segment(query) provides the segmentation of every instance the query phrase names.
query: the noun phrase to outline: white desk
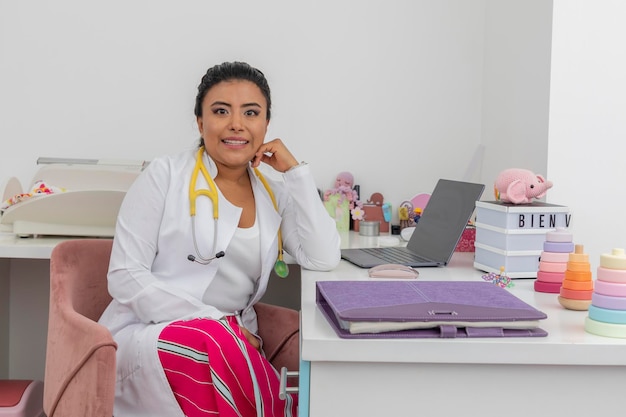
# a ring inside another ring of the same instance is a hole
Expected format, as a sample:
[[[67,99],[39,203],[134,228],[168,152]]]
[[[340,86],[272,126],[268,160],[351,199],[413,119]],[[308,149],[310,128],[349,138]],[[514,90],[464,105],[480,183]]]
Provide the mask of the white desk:
[[[546,338],[479,339],[347,340],[338,338],[315,305],[315,282],[319,280],[368,279],[366,271],[344,262],[330,273],[302,271],[302,359],[310,364],[310,417],[411,415],[442,416],[480,415],[485,416],[559,415],[588,417],[603,409],[602,414],[615,415],[623,413],[622,398],[626,383],[626,340],[599,337],[586,333],[583,328],[583,320],[587,313],[567,310],[558,305],[555,294],[536,293],[533,289],[533,280],[515,280],[514,294],[548,314],[549,318],[541,326],[550,333]],[[0,233],[0,377],[43,379],[49,296],[49,257],[54,246],[65,238],[20,239]],[[457,253],[448,267],[420,269],[421,280],[480,280],[483,273],[472,268],[472,253]],[[349,233],[344,236],[344,247],[360,247],[373,240]]]
[[[45,365],[45,355],[48,319],[49,295],[49,258],[54,246],[67,238],[18,238],[11,234],[0,233],[0,379],[8,378],[17,379],[36,379],[43,380]]]
[[[315,281],[323,280],[369,279],[366,271],[344,261],[332,272],[303,271],[301,347],[303,361],[309,361],[309,417],[418,415],[441,416],[582,416],[596,415],[601,409],[603,415],[617,415],[624,412],[623,397],[626,386],[626,340],[600,337],[584,332],[584,322],[587,312],[566,310],[557,302],[557,295],[534,292],[532,280],[514,280],[515,286],[509,290],[518,297],[546,313],[549,317],[541,325],[550,335],[539,338],[431,339],[354,339],[346,340],[338,337],[315,304]],[[420,268],[420,280],[481,280],[484,273],[473,268],[473,253],[455,253],[450,265],[444,268]],[[359,247],[371,243],[371,239],[350,233],[344,235],[343,247]],[[300,416],[307,416],[305,410],[301,410]]]

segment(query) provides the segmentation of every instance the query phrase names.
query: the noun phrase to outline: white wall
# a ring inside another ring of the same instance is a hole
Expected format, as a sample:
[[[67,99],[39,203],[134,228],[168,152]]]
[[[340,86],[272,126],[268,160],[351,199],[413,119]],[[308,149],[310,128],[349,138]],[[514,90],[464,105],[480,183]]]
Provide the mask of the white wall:
[[[483,139],[483,104],[494,123],[486,123],[486,161],[501,161],[497,144],[518,136],[501,135],[494,121],[507,122],[501,102],[514,120],[505,130],[516,133],[528,103],[509,100],[501,86],[507,84],[526,96],[545,95],[545,81],[534,76],[505,78],[503,74],[510,71],[520,74],[509,45],[486,40],[486,30],[500,36],[505,33],[521,56],[531,60],[540,55],[533,50],[546,33],[545,28],[544,1],[395,0],[383,2],[317,1],[304,4],[287,0],[223,2],[150,0],[95,2],[76,0],[42,1],[0,0],[0,139],[4,147],[0,154],[0,182],[14,175],[27,187],[35,174],[37,157],[120,158],[147,160],[164,153],[174,153],[198,139],[192,110],[197,84],[208,66],[227,60],[245,60],[265,71],[273,90],[274,111],[269,136],[284,138],[296,156],[312,164],[319,188],[330,188],[338,171],[352,171],[365,199],[375,192],[382,192],[393,207],[420,192],[430,192],[439,177],[491,182],[491,169],[486,180],[482,180],[480,167],[467,174],[469,164]],[[529,118],[540,118],[528,136],[543,140],[540,107]],[[535,159],[522,153],[516,163],[535,165]],[[549,29],[543,42],[549,44]],[[485,90],[482,77],[489,79]]]
[[[4,114],[0,135],[14,150],[2,153],[1,177],[15,175],[27,184],[34,174],[37,156],[150,159],[162,153],[176,152],[197,139],[193,110],[196,86],[207,67],[225,60],[245,60],[265,71],[273,88],[274,112],[270,135],[285,139],[296,156],[312,164],[319,188],[331,187],[338,171],[351,170],[367,195],[382,190],[394,205],[418,192],[430,190],[438,176],[459,177],[473,149],[480,143],[481,79],[484,1],[470,3],[459,0],[438,1],[346,2],[327,0],[303,4],[286,0],[265,2],[141,1],[84,2],[78,1],[3,1],[1,10],[2,52],[0,114]]]
[[[548,164],[548,176],[556,183],[548,195],[548,201],[569,206],[572,213],[572,230],[576,243],[583,244],[592,264],[594,279],[601,254],[610,252],[614,248],[626,248],[626,223],[623,218],[626,205],[624,181],[626,154],[626,49],[624,43],[626,28],[623,23],[626,16],[626,3],[618,0],[555,0],[554,4],[550,117]]]
[[[550,59],[552,16],[552,1],[538,0],[532,1],[497,0],[488,2],[485,36],[485,56],[482,121],[483,125],[483,144],[485,148],[485,163],[482,168],[482,180],[488,186],[482,199],[495,199],[492,191],[493,181],[499,172],[507,168],[516,167],[525,168],[546,176],[547,164],[549,92],[550,80]]]

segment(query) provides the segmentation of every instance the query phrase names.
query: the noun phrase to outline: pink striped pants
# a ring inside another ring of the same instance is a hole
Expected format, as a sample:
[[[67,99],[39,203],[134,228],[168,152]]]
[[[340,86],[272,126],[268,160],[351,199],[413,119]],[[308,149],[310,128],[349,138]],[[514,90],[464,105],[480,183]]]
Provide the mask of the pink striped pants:
[[[181,408],[187,417],[204,417],[208,416],[233,417],[280,417],[297,416],[297,396],[289,394],[286,400],[280,400],[278,396],[279,386],[279,375],[269,362],[248,342],[240,330],[235,317],[230,316],[220,320],[206,319],[198,319],[174,322],[164,328],[159,337],[157,348],[159,357],[172,390]]]

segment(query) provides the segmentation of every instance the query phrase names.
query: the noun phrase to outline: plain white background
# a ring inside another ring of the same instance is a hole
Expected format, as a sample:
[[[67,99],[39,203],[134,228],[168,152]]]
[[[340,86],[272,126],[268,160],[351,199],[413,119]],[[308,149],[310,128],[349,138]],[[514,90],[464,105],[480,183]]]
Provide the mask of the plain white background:
[[[16,176],[26,188],[35,177],[37,157],[59,157],[146,160],[193,145],[198,137],[193,110],[197,84],[208,67],[224,61],[243,60],[265,71],[273,91],[273,117],[268,138],[282,137],[296,157],[311,164],[319,189],[331,188],[338,172],[352,171],[364,200],[379,191],[393,207],[421,192],[430,192],[439,177],[491,183],[498,171],[514,164],[546,172],[551,1],[403,0],[364,2],[326,0],[304,3],[285,0],[222,2],[199,0],[179,1],[147,0],[98,2],[77,0],[43,1],[0,0],[0,136],[5,145],[0,159],[0,179]],[[490,184],[485,194],[492,197]]]

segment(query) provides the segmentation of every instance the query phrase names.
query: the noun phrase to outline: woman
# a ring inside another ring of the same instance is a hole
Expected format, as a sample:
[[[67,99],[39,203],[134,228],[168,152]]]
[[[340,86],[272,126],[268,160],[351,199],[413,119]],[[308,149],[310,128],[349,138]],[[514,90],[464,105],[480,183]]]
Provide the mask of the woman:
[[[128,191],[119,213],[108,275],[109,289],[113,300],[99,321],[109,328],[118,344],[115,415],[152,416],[272,416],[295,415],[296,399],[278,400],[278,375],[262,354],[262,342],[258,339],[254,305],[264,294],[271,271],[283,272],[281,245],[304,269],[331,270],[340,260],[340,240],[333,220],[324,209],[308,165],[297,161],[279,138],[264,143],[271,112],[270,90],[263,73],[245,63],[233,62],[214,66],[207,71],[198,88],[195,113],[201,138],[199,147],[152,161]],[[256,169],[262,162],[283,174],[283,181],[271,181],[257,174]]]

